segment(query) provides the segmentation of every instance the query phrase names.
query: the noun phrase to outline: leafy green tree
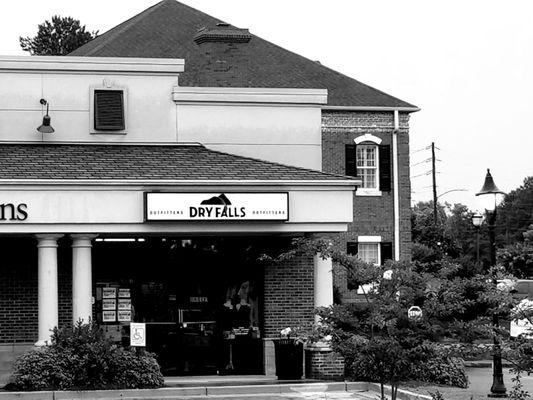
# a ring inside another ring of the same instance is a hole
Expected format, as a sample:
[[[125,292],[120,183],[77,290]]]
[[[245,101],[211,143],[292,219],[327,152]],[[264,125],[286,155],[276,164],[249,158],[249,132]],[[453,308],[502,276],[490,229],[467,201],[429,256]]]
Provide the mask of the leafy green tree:
[[[47,20],[43,23],[38,25],[38,31],[36,37],[19,37],[20,44],[23,50],[28,52],[32,55],[66,55],[79,47],[93,39],[97,36],[98,31],[89,32],[85,30],[85,26],[81,26],[80,21],[69,17],[53,16],[51,22]]]

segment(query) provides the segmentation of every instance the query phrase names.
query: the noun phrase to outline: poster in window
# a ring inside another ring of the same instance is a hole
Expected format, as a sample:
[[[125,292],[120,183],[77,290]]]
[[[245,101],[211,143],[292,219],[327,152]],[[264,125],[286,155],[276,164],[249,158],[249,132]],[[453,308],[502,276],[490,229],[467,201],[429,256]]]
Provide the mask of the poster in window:
[[[103,311],[102,317],[102,321],[105,322],[115,322],[116,320],[116,311]]]
[[[115,310],[116,308],[116,299],[103,299],[102,302],[102,310]]]
[[[118,310],[131,310],[131,299],[119,299],[118,302]]]
[[[131,311],[129,310],[119,310],[118,313],[118,321],[121,322],[130,322],[131,320]]]
[[[114,287],[102,287],[103,295],[102,297],[105,299],[112,299],[116,298],[116,288]]]
[[[118,297],[121,298],[130,298],[130,289],[128,288],[119,288],[118,291]]]

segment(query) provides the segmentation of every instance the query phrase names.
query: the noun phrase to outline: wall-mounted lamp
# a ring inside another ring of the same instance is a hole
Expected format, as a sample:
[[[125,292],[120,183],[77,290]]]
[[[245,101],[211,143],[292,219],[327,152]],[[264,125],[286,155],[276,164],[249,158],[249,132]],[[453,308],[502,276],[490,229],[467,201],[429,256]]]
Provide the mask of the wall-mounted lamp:
[[[41,98],[40,100],[40,104],[42,105],[46,105],[47,109],[46,110],[46,114],[43,118],[42,126],[41,124],[37,129],[38,132],[43,133],[52,133],[55,131],[51,126],[51,119],[49,115],[49,104],[46,100]]]

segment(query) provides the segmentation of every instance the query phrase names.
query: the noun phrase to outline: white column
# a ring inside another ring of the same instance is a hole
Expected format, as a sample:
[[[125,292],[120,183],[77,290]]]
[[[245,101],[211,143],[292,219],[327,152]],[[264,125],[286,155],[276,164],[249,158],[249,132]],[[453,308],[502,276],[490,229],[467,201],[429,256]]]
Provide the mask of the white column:
[[[322,258],[321,253],[314,254],[314,307],[325,307],[333,305],[333,266],[331,258]],[[317,320],[318,322],[318,315]]]
[[[84,323],[88,323],[92,318],[92,245],[91,241],[96,235],[71,235],[72,239],[72,311],[73,323],[77,322],[81,319]]]
[[[41,235],[36,235],[38,242],[37,246],[38,248],[38,341],[34,344],[37,346],[44,346],[50,342],[51,330],[58,325],[58,283],[57,260],[57,240],[63,235],[51,234],[43,234]]]

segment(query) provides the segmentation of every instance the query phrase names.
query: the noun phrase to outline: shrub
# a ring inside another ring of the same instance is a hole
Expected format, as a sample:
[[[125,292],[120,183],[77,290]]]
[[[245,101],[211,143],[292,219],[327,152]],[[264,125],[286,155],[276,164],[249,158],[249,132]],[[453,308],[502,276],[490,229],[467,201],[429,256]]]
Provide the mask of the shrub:
[[[420,364],[412,368],[411,375],[413,380],[415,380],[464,388],[468,388],[468,380],[463,359],[456,357],[449,357],[436,352],[433,356],[427,360],[425,364]]]
[[[33,350],[18,357],[14,364],[14,372],[11,381],[7,388],[11,390],[48,390],[67,389],[71,387],[74,381],[72,372],[70,368],[70,360],[54,349],[40,349]]]
[[[14,365],[14,371],[9,388],[16,390],[96,389],[117,388],[151,388],[163,386],[163,378],[158,364],[153,355],[144,351],[135,351],[117,346],[109,340],[105,338],[100,328],[94,324],[83,324],[79,322],[73,327],[65,327],[54,330],[50,346],[24,354],[17,359]]]
[[[109,367],[110,377],[117,386],[121,388],[155,388],[163,386],[164,382],[158,363],[152,354],[143,351],[137,352],[133,349],[117,349],[114,357]]]

